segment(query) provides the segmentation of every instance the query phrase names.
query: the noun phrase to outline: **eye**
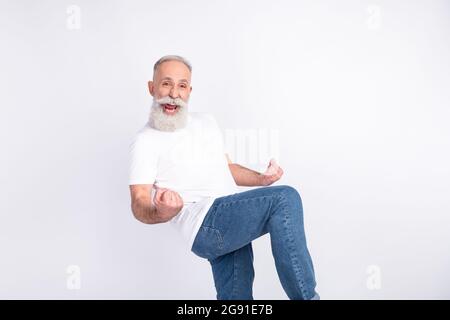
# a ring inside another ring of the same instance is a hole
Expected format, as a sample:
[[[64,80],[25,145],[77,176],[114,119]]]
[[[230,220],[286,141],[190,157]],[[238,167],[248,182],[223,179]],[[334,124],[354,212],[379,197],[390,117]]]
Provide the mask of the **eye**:
[[[181,84],[180,87],[185,89],[186,87],[187,89],[187,85],[185,84]]]
[[[162,85],[164,86],[168,86],[169,84],[169,82],[163,82]]]

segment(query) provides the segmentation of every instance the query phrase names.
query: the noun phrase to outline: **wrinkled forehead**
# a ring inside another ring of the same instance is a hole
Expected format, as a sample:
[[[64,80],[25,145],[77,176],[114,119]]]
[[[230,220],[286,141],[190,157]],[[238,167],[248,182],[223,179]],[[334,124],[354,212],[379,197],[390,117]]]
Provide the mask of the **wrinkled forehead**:
[[[154,80],[171,79],[172,81],[179,82],[183,80],[183,82],[191,82],[191,72],[187,66],[183,63],[179,61],[174,60],[172,61],[166,61],[160,64],[155,71],[154,76]]]

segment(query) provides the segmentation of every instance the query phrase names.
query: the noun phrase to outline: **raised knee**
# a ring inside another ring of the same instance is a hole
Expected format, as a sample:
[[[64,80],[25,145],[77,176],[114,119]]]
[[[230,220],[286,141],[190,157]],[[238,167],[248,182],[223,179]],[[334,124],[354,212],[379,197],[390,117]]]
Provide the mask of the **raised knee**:
[[[303,220],[303,210],[302,201],[299,192],[293,187],[289,186],[285,185],[287,186],[283,186],[280,200],[284,203],[285,208],[289,209],[288,210],[284,210],[285,213],[293,217],[298,217]]]
[[[299,192],[294,187],[287,185],[280,185],[281,191],[286,195],[294,196],[299,195]]]
[[[299,193],[294,187],[287,185],[284,185],[280,186],[283,197],[290,201],[293,201],[301,203],[301,198]]]

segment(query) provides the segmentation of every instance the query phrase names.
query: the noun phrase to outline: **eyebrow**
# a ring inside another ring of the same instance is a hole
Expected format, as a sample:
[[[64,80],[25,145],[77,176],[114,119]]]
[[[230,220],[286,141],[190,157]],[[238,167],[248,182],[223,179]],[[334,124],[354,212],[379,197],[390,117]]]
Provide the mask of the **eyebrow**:
[[[172,78],[170,77],[165,77],[160,80],[162,81],[167,80],[171,80],[170,81],[174,82]],[[180,82],[183,82],[188,83],[190,82],[186,79],[181,79]]]

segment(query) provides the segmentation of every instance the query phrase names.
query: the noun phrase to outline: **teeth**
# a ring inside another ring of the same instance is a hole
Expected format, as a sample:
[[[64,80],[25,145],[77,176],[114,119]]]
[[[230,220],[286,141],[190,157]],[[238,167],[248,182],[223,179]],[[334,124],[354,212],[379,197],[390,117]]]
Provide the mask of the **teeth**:
[[[174,113],[178,106],[176,105],[164,105],[164,110],[165,108],[166,112],[170,113]]]

